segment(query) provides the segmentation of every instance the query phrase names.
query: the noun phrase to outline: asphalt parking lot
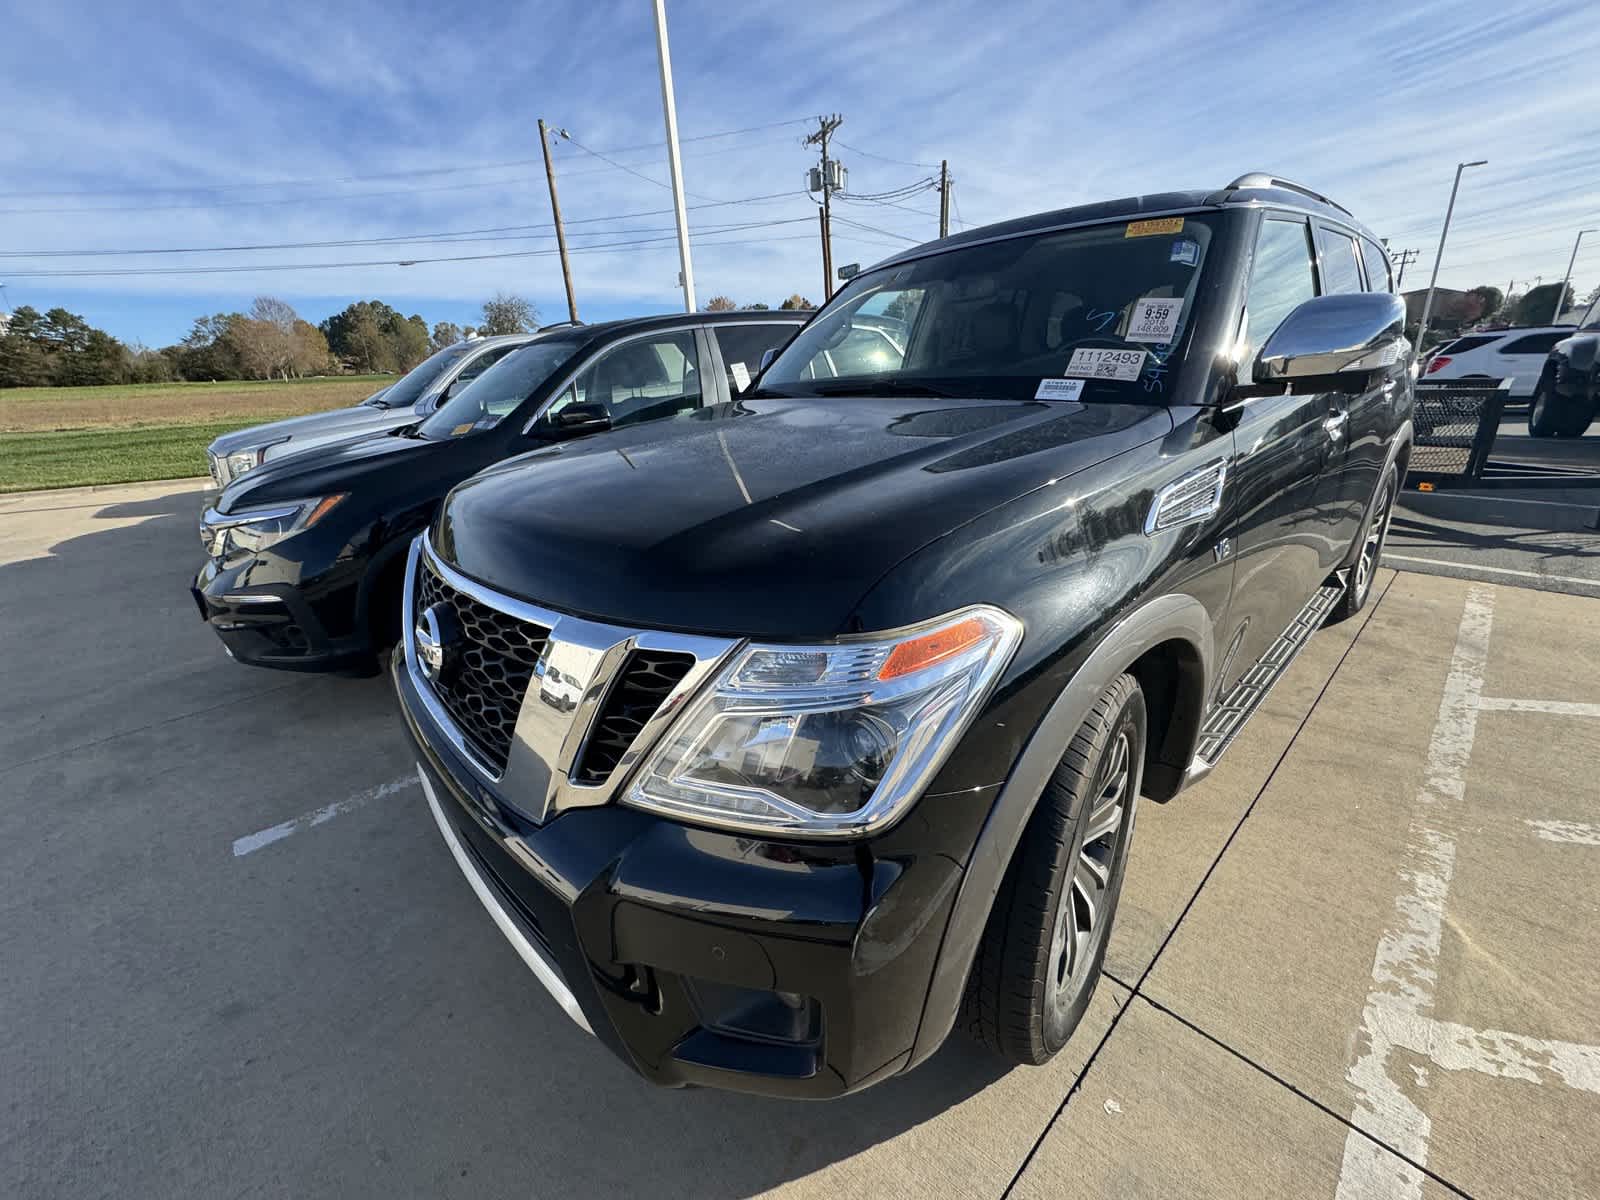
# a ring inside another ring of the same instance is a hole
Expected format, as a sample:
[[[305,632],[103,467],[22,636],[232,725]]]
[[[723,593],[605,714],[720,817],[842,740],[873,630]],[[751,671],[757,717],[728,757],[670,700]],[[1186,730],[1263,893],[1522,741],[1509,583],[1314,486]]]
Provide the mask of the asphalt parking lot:
[[[0,877],[0,1196],[926,1196],[1597,1196],[1600,1184],[1600,599],[1388,570],[1364,619],[1319,633],[1209,780],[1168,806],[1143,806],[1104,982],[1078,1036],[1051,1066],[1009,1071],[957,1039],[915,1073],[830,1105],[649,1089],[560,1015],[478,907],[426,813],[387,682],[281,675],[234,665],[196,616],[185,586],[201,555],[193,524],[204,497],[193,482],[0,497]]]

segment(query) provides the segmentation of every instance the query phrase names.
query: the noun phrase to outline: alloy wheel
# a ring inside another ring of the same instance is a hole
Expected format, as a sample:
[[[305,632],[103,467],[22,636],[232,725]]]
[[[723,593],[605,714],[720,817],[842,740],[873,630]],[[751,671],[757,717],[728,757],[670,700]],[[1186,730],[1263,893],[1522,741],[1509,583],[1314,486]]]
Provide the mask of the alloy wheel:
[[[1392,512],[1394,493],[1392,486],[1386,486],[1378,508],[1370,524],[1356,569],[1356,595],[1358,600],[1364,600],[1378,566]]]
[[[1063,890],[1052,937],[1051,954],[1052,1005],[1060,1010],[1069,1007],[1082,985],[1089,966],[1094,960],[1097,941],[1104,936],[1107,893],[1118,847],[1132,807],[1131,785],[1132,771],[1130,734],[1121,731],[1107,752],[1099,786],[1095,789],[1080,845],[1067,883]]]

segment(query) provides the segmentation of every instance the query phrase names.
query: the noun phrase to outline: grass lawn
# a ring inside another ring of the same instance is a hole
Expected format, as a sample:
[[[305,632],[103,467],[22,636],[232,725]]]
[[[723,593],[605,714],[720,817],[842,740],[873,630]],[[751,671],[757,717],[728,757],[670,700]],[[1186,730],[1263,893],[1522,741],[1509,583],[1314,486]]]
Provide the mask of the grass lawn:
[[[205,447],[219,434],[285,417],[356,404],[394,377],[364,376],[278,382],[184,383],[77,388],[0,389],[0,493],[50,488],[189,477],[206,474]]]

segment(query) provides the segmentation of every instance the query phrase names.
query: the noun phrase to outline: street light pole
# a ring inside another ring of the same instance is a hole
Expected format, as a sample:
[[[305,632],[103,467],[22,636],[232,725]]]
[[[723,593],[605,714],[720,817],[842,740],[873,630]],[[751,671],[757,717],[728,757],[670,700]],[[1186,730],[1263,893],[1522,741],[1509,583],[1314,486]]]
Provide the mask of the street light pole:
[[[670,173],[675,209],[682,282],[686,312],[694,312],[697,308],[679,148],[679,142],[664,0],[654,0],[654,12],[669,158]]]
[[[1566,273],[1558,290],[1551,324],[1557,324],[1564,304],[1565,294],[1570,280],[1576,257],[1583,236],[1590,232],[1600,232],[1592,228],[1579,230],[1569,262]]]
[[[1462,173],[1465,169],[1486,164],[1487,160],[1477,160],[1472,162],[1458,163],[1456,170],[1443,227],[1418,330],[1416,352],[1420,355],[1423,351],[1425,334],[1431,314],[1439,269]]]

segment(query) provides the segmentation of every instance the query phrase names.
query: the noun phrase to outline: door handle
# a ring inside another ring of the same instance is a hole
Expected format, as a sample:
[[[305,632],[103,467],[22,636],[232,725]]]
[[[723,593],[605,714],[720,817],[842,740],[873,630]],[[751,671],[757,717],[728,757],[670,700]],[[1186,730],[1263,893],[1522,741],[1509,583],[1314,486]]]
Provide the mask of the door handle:
[[[1336,410],[1323,421],[1323,427],[1333,441],[1337,442],[1344,434],[1346,425],[1348,421],[1348,412],[1343,410]]]

